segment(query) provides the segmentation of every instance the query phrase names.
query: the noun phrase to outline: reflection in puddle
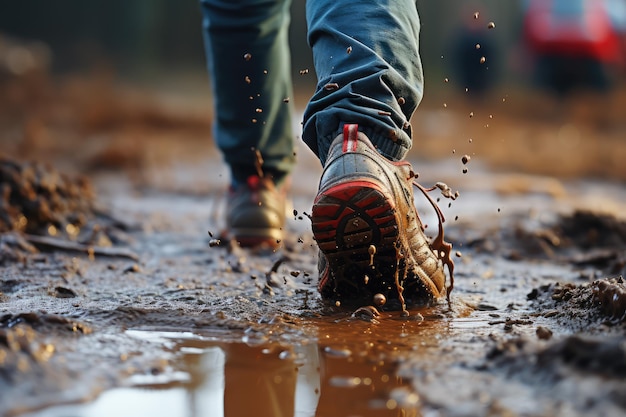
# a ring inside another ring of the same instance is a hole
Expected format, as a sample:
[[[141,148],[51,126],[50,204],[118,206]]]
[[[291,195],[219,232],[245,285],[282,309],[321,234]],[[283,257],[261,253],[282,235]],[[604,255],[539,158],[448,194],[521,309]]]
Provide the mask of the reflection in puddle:
[[[158,375],[135,375],[129,382],[132,388],[120,388],[107,391],[90,404],[52,407],[31,415],[36,417],[165,416],[171,417],[240,416],[272,417],[349,416],[419,416],[419,397],[408,380],[397,375],[398,362],[407,355],[432,354],[437,348],[439,339],[448,326],[447,320],[402,320],[390,316],[376,324],[351,319],[330,317],[302,322],[302,337],[294,342],[269,342],[266,338],[245,336],[233,342],[225,342],[223,337],[200,333],[129,330],[129,337],[145,339],[178,352],[180,359],[174,363],[177,370]]]

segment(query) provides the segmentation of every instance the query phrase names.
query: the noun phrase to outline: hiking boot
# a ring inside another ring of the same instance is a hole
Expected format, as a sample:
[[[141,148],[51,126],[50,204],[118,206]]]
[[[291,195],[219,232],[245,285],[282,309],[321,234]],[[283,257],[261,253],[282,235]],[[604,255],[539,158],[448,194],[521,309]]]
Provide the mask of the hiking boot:
[[[439,248],[433,248],[424,234],[424,227],[415,208],[412,186],[414,174],[409,162],[391,162],[380,154],[365,135],[357,130],[358,125],[345,125],[343,134],[336,138],[331,145],[312,210],[312,229],[320,251],[319,266],[320,278],[318,289],[324,298],[350,305],[375,302],[374,298],[381,300],[380,294],[393,303],[390,308],[405,308],[406,304],[426,304],[446,293],[443,264],[447,264],[451,273],[453,265],[449,257],[451,246],[438,237],[437,241],[443,243]]]
[[[249,176],[246,182],[230,188],[228,194],[226,222],[227,226],[227,237],[236,240],[241,246],[248,247],[263,246],[278,247],[283,237],[283,230],[286,219],[286,186],[277,188],[269,177]]]

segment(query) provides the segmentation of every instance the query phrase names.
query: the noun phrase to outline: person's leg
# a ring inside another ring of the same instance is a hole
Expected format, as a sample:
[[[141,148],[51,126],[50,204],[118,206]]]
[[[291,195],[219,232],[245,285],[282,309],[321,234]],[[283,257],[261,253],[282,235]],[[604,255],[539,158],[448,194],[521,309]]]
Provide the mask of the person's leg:
[[[307,2],[308,39],[313,51],[315,67],[319,79],[316,91],[305,112],[303,137],[308,146],[317,154],[324,165],[331,141],[342,131],[342,122],[359,123],[359,130],[366,134],[383,155],[392,160],[402,160],[411,146],[411,129],[408,121],[422,98],[423,77],[419,51],[419,31],[420,25],[415,0],[372,0],[360,1],[316,0]]]
[[[289,99],[292,95],[288,33],[290,0],[200,0],[204,17],[203,24],[206,52],[213,93],[215,110],[214,137],[230,170],[231,178],[226,216],[227,238],[234,239],[244,246],[254,246],[265,244],[276,246],[282,238],[285,221],[285,190],[284,181],[294,165],[292,106]]]
[[[214,138],[231,170],[233,183],[245,182],[248,177],[257,174],[255,149],[259,151],[263,160],[263,171],[274,176],[279,183],[290,171],[294,163],[293,147],[292,106],[288,100],[292,95],[292,90],[288,36],[290,0],[201,0],[201,6],[204,17],[203,24],[206,52],[215,106]]]
[[[415,0],[367,0],[350,2],[337,0],[307,1],[308,38],[313,49],[315,68],[319,78],[317,89],[305,112],[303,136],[307,144],[319,157],[324,169],[312,211],[312,230],[320,251],[320,279],[318,288],[324,298],[351,304],[371,303],[379,305],[390,299],[394,307],[405,309],[405,302],[426,303],[446,293],[444,263],[452,274],[453,264],[450,258],[451,245],[444,242],[440,219],[439,235],[430,243],[424,234],[424,228],[414,206],[412,188],[414,173],[409,163],[403,161],[412,143],[409,119],[422,98],[423,79],[418,47],[419,23]]]

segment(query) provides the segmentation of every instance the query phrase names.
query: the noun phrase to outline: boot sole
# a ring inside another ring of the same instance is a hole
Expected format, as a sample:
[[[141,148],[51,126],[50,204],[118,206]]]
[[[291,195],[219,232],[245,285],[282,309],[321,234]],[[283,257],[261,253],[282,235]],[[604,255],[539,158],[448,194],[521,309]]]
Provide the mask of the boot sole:
[[[361,179],[337,184],[321,191],[318,195],[312,209],[312,230],[319,248],[326,257],[334,277],[334,287],[331,292],[326,288],[320,288],[325,294],[331,293],[338,298],[352,299],[357,303],[361,301],[371,302],[373,295],[379,293],[397,298],[398,289],[395,273],[398,267],[398,257],[397,244],[399,233],[394,199],[376,181]],[[333,283],[321,283],[327,286]]]

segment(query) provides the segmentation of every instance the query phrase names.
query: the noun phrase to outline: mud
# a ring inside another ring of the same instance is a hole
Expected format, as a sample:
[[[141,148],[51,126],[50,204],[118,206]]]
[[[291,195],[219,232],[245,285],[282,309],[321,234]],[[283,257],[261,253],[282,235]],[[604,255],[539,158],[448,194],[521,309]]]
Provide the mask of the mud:
[[[437,142],[449,159],[431,161],[410,154],[422,184],[433,184],[449,197],[438,214],[423,197],[415,198],[431,239],[437,239],[439,215],[445,215],[445,232],[456,253],[454,292],[433,307],[409,309],[406,317],[379,298],[374,306],[351,308],[324,304],[317,293],[317,252],[308,217],[320,168],[303,147],[298,149],[300,162],[294,175],[287,237],[277,249],[248,250],[217,239],[223,227],[225,173],[215,149],[197,134],[208,126],[190,116],[158,111],[152,99],[140,112],[160,115],[154,119],[103,107],[97,122],[76,111],[72,120],[50,111],[48,103],[62,90],[61,108],[72,108],[86,96],[66,86],[37,90],[41,96],[14,93],[3,108],[33,108],[40,127],[38,135],[4,139],[3,151],[22,156],[2,159],[2,167],[11,167],[10,192],[1,205],[11,224],[0,236],[0,416],[192,415],[381,416],[617,416],[626,413],[625,288],[626,225],[621,208],[626,204],[626,194],[621,183],[584,177],[565,180],[543,176],[545,167],[533,169],[534,160],[523,162],[527,174],[496,171],[500,149],[490,154],[481,139]],[[53,198],[41,179],[53,174],[56,192],[73,208],[50,204],[52,217],[36,222],[26,207],[31,198]],[[78,234],[49,234],[49,225],[64,231],[77,212],[85,215]],[[14,132],[19,119],[5,118],[0,133]],[[68,153],[78,137],[85,140],[79,151]],[[13,83],[12,91],[31,91],[27,84]],[[465,163],[449,151],[456,148],[468,157]],[[34,229],[16,227],[22,215]],[[115,89],[108,89],[109,104],[119,99]],[[472,123],[483,114],[500,114],[477,108]],[[64,188],[79,187],[76,194],[61,194]],[[464,109],[455,120],[467,120]]]

